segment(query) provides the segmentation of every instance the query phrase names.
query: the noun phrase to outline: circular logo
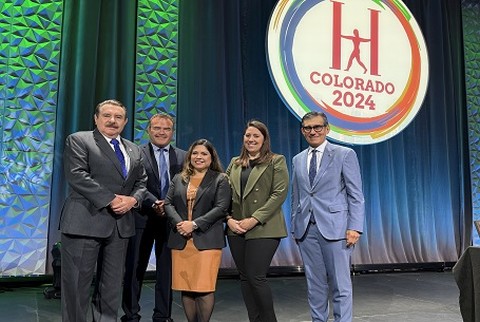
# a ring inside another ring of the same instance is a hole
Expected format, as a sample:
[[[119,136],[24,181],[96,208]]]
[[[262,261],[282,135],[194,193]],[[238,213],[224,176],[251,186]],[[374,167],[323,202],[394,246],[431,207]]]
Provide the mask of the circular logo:
[[[279,0],[271,16],[267,36],[267,56],[271,75],[278,92],[289,109],[300,119],[309,111],[325,112],[330,122],[330,138],[338,141],[355,144],[369,144],[381,142],[399,133],[411,122],[421,107],[428,83],[428,58],[424,38],[414,18],[406,6],[399,0]]]

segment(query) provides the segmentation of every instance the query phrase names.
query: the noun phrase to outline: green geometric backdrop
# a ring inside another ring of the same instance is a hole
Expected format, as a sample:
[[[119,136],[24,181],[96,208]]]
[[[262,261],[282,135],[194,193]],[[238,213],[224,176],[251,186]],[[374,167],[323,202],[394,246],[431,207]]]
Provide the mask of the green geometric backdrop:
[[[60,48],[63,0],[0,0],[0,276],[24,276],[45,274],[46,268],[49,222],[49,209],[54,148],[54,135],[58,88]],[[137,59],[135,134],[136,143],[146,142],[146,124],[150,115],[157,113],[158,108],[175,116],[176,104],[177,29],[178,11],[177,1],[149,0],[139,0],[138,4]]]
[[[24,1],[14,0],[1,0],[0,5],[0,161],[0,276],[19,276],[45,273],[46,260],[50,194],[54,140],[56,101],[58,86],[59,57],[62,10],[63,0]]]
[[[140,0],[138,8],[137,35],[137,57],[135,111],[135,143],[140,144],[148,141],[147,127],[149,118],[159,112],[166,112],[175,117],[177,97],[177,81],[178,17],[178,9],[177,0],[156,1],[152,0]]]

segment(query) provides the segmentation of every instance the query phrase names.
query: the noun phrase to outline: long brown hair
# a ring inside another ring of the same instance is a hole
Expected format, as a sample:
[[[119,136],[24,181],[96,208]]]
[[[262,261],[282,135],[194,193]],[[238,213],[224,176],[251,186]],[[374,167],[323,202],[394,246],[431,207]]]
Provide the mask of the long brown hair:
[[[190,178],[194,173],[194,169],[191,163],[191,158],[193,150],[196,146],[201,145],[205,146],[209,152],[212,160],[209,169],[215,171],[220,172],[224,172],[221,162],[218,156],[217,152],[212,143],[205,139],[200,139],[193,142],[190,147],[188,151],[186,156],[181,174],[181,176],[184,182],[188,182]]]
[[[271,161],[274,155],[271,149],[270,137],[268,129],[266,125],[260,121],[256,120],[251,120],[247,122],[245,127],[244,134],[249,127],[253,127],[259,130],[262,134],[264,138],[264,141],[259,153],[259,158],[256,160],[257,164],[261,164],[266,163]],[[245,145],[242,140],[242,146],[241,150],[240,155],[234,163],[243,167],[247,167],[249,163],[249,156],[248,152],[245,147]]]

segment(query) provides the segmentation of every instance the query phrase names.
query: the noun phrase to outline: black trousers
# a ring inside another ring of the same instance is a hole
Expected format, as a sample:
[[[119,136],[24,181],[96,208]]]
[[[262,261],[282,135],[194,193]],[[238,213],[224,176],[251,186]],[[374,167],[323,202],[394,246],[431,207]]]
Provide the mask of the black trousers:
[[[154,311],[152,317],[152,322],[168,321],[171,317],[172,297],[171,282],[172,278],[171,269],[171,251],[167,246],[168,233],[166,219],[161,224],[157,221],[147,223],[146,228],[136,228],[136,235],[131,238],[128,246],[122,303],[122,308],[125,313],[121,320],[125,322],[135,322],[140,320],[140,307],[139,302],[141,295],[141,289],[153,246],[155,241],[156,272],[155,295],[155,302]]]
[[[276,322],[277,320],[275,315],[272,294],[266,276],[272,259],[281,240],[277,238],[246,239],[242,236],[229,236],[228,239],[232,256],[240,275],[241,288],[244,301],[248,312],[250,322]]]

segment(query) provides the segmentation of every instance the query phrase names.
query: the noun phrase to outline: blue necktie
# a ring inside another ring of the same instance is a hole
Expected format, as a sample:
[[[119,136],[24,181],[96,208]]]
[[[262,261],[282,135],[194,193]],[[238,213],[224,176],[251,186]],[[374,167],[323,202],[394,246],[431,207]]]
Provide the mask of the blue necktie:
[[[158,151],[158,159],[157,161],[159,170],[160,182],[160,200],[164,200],[167,194],[169,186],[168,166],[165,157],[165,152],[168,150],[164,148],[159,148]]]
[[[121,165],[123,177],[126,178],[127,174],[127,172],[125,160],[124,156],[120,148],[119,142],[117,139],[113,139],[109,142],[112,144],[113,144],[116,155]]]
[[[315,178],[317,171],[317,169],[316,150],[312,150],[312,154],[310,162],[309,171],[309,177],[310,185],[313,186],[313,182]]]

